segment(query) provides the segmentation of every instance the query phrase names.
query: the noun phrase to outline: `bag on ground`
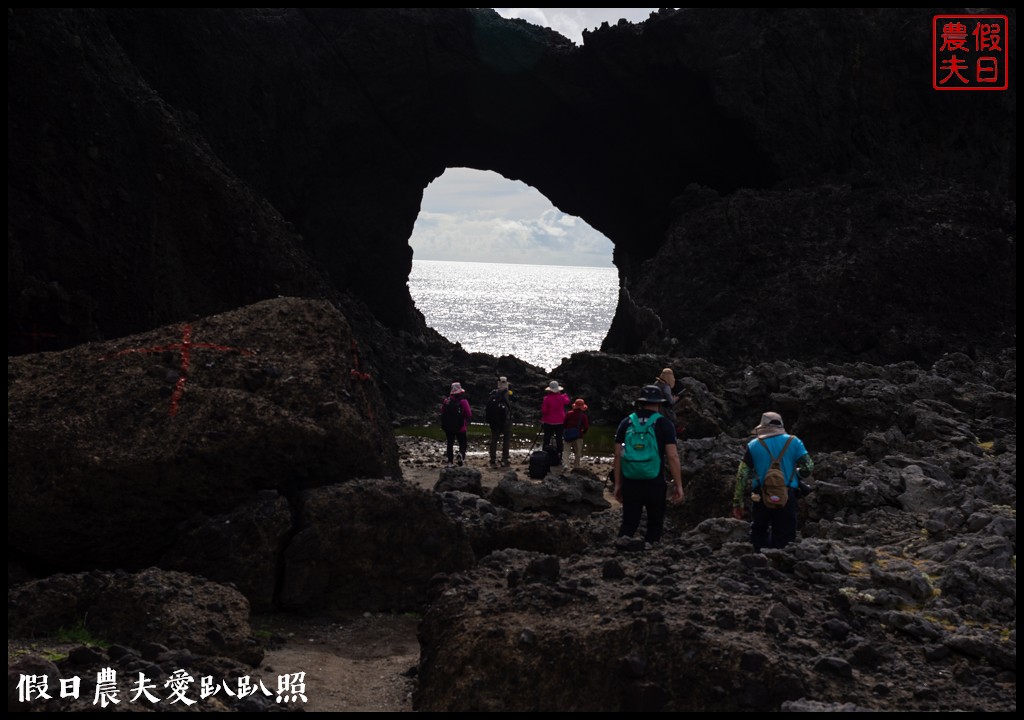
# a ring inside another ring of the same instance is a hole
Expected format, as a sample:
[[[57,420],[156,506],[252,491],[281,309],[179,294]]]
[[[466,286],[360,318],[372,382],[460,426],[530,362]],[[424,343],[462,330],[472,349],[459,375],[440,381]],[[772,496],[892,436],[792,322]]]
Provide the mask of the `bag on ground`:
[[[551,466],[551,460],[547,451],[543,449],[537,449],[530,453],[528,461],[528,476],[532,479],[543,479],[549,473]]]

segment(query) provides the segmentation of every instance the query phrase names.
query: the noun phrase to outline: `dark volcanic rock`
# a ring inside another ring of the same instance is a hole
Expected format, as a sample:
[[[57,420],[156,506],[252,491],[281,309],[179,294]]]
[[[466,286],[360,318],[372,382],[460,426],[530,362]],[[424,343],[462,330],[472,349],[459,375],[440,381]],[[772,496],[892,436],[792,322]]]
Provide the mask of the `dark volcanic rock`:
[[[870,561],[852,560],[857,551],[834,544],[803,540],[777,556],[778,568],[743,563],[729,544],[702,556],[686,552],[700,542],[695,533],[643,551],[609,558],[610,550],[595,550],[553,563],[552,557],[510,550],[492,553],[471,573],[436,587],[420,628],[422,651],[415,705],[419,711],[490,710],[593,711],[637,708],[639,695],[659,698],[659,709],[686,711],[778,710],[787,702],[812,696],[826,703],[849,703],[866,709],[1011,710],[1016,706],[1013,685],[989,685],[984,697],[964,690],[988,667],[1009,668],[1016,659],[1012,625],[975,628],[971,634],[955,632],[956,624],[935,595],[902,612],[879,612],[885,593],[857,564],[893,569],[882,555]],[[938,672],[921,648],[939,640],[959,654],[962,680]],[[875,649],[873,659],[865,663],[857,641]],[[576,691],[563,690],[571,677]],[[584,671],[603,666],[604,674]],[[941,625],[927,618],[944,618]]]
[[[730,365],[770,358],[890,361],[896,358],[930,362],[942,353],[971,346],[995,349],[1015,345],[1015,205],[987,192],[971,191],[959,186],[920,192],[886,189],[858,189],[847,186],[807,190],[745,191],[678,217],[658,255],[645,263],[631,289],[634,302],[657,309],[665,330],[687,353]],[[677,273],[685,274],[686,282],[677,281]],[[760,311],[771,306],[770,316]]]
[[[610,504],[604,498],[604,483],[588,474],[574,472],[558,475],[550,473],[542,480],[520,479],[517,472],[513,471],[506,474],[490,494],[490,500],[495,504],[518,511],[544,511],[561,515],[585,515],[609,508]]]
[[[135,566],[156,562],[175,542],[177,524],[200,511],[212,516],[227,513],[250,500],[259,489],[275,489],[286,494],[359,476],[399,476],[397,453],[386,410],[372,379],[354,378],[353,340],[344,316],[324,301],[280,299],[192,322],[187,377],[182,371],[183,326],[173,326],[109,343],[9,359],[8,497],[10,506],[7,547],[18,556],[46,569]],[[263,374],[267,381],[254,391],[244,380],[252,374]],[[318,411],[324,402],[334,403],[331,414]]]
[[[615,538],[620,510],[597,513],[575,523],[590,546],[552,563],[549,549],[536,554],[504,549],[483,558],[475,570],[435,585],[420,631],[422,650],[416,706],[420,710],[529,710],[574,711],[647,708],[705,711],[804,709],[1013,711],[1017,703],[1011,674],[1016,663],[1015,427],[997,403],[972,404],[964,399],[1013,394],[1014,353],[983,360],[947,356],[927,370],[907,364],[877,367],[860,363],[812,368],[794,363],[764,363],[713,388],[735,433],[680,442],[688,500],[670,507],[661,544]],[[801,538],[783,550],[751,551],[749,523],[729,518],[734,475],[747,430],[757,419],[745,406],[782,407],[788,425],[805,438],[816,466],[809,493],[801,496]]]
[[[161,560],[160,566],[207,577],[217,582],[230,583],[248,598],[255,613],[272,609],[282,555],[292,524],[291,510],[287,500],[273,491],[261,491],[254,500],[224,515],[210,517],[200,513],[186,521],[177,529],[177,541]]]
[[[479,495],[483,494],[480,471],[469,467],[446,467],[441,469],[438,480],[434,487],[435,492],[457,491]]]
[[[8,591],[8,614],[9,636],[22,638],[54,633],[61,628],[71,628],[81,623],[93,635],[105,641],[138,647],[148,643],[160,643],[172,649],[186,649],[201,654],[233,657],[255,666],[263,658],[263,651],[251,635],[248,601],[236,590],[183,573],[152,568],[138,573],[96,571],[71,575],[57,575],[24,584]]]
[[[623,284],[607,348],[635,352],[645,341],[724,361],[756,357],[934,358],[946,349],[1011,345],[1015,329],[1015,92],[936,93],[920,74],[921,48],[931,35],[928,9],[763,10],[665,9],[640,25],[623,24],[590,32],[581,48],[552,31],[476,8],[130,10],[115,8],[11,11],[8,24],[9,346],[14,353],[124,334],[286,293],[337,299],[349,292],[390,328],[417,335],[424,329],[406,288],[412,253],[408,242],[425,186],[450,166],[488,169],[528,183],[611,238]],[[1015,13],[1011,10],[1007,45],[1015,44]],[[776,318],[773,323],[755,321],[754,307]]]
[[[511,511],[471,493],[448,491],[441,494],[444,513],[464,528],[469,537],[475,556],[480,559],[494,551],[511,548],[534,551],[564,557],[584,550],[588,545],[588,538],[579,525],[570,518],[555,517],[547,512],[532,513]]]
[[[302,495],[297,534],[291,539],[285,553],[285,570],[280,602],[286,608],[306,608],[392,610],[416,609],[423,602],[429,581],[436,573],[461,571],[472,566],[473,556],[466,533],[446,516],[436,495],[395,481],[361,480],[307,491]]]

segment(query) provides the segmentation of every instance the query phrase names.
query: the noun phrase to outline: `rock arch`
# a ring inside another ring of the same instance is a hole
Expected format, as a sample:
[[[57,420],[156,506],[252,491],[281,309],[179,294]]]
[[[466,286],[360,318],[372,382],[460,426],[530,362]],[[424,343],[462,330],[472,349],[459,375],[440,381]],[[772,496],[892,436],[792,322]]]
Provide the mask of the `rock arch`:
[[[936,200],[928,188],[963,183],[976,203],[1015,195],[1015,92],[982,94],[969,109],[913,85],[912,43],[890,41],[928,17],[919,11],[790,12],[693,10],[660,12],[644,23],[589,32],[580,48],[555,33],[484,9],[284,10],[220,9],[190,12],[117,9],[29,11],[9,17],[9,324],[16,329],[8,350],[23,351],[32,326],[51,333],[57,346],[121,334],[282,294],[363,299],[379,321],[397,330],[421,328],[404,286],[411,256],[407,242],[424,187],[450,165],[488,169],[535,186],[564,211],[580,216],[615,242],[615,260],[627,290],[607,346],[628,351],[646,342],[631,319],[651,312],[674,334],[711,356],[733,356],[729,342],[703,342],[707,332],[747,312],[727,294],[707,303],[707,288],[758,281],[776,268],[755,263],[743,279],[709,265],[719,238],[762,216],[732,217],[728,205],[735,190],[779,189],[788,228],[771,228],[771,238],[784,240],[791,231],[813,236],[793,187],[926,187],[909,203],[897,192],[883,203],[897,219]],[[952,301],[933,289],[930,275],[913,284],[903,299],[912,310],[889,328],[870,327],[838,351],[847,355],[878,350],[878,357],[909,357],[926,345],[914,328],[928,325],[932,355],[945,347]],[[660,298],[643,286],[641,266],[657,254],[683,217],[706,208],[703,231],[658,259],[659,267],[678,262],[678,277],[701,274],[701,282]],[[987,301],[991,278],[972,283],[972,294],[1003,332],[1014,325],[1012,250],[993,236],[987,247],[1000,267],[997,298]],[[870,251],[851,272],[817,279],[807,309],[839,283],[848,296],[875,272]],[[844,327],[862,308],[842,305],[829,316],[801,309],[792,326]],[[969,317],[957,318],[958,340],[983,340]],[[839,232],[820,253],[843,256],[850,241]],[[703,266],[687,265],[686,243],[696,243]],[[1006,233],[1006,217],[980,221],[997,235]],[[942,268],[957,267],[954,232]],[[908,337],[885,345],[885,333],[906,327]],[[803,355],[821,356],[837,347],[803,346]],[[765,352],[788,353],[764,338]],[[953,157],[944,147],[971,148]],[[732,242],[750,243],[749,231]]]

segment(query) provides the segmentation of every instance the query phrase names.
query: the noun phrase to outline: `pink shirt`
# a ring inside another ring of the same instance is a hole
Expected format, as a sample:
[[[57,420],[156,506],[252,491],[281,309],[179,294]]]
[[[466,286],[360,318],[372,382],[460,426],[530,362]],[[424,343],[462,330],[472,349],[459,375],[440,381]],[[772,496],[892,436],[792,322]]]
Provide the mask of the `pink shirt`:
[[[472,416],[472,410],[470,405],[463,394],[459,401],[462,406],[462,412],[463,422],[461,428],[456,432],[467,432],[467,425]],[[446,405],[453,400],[451,397],[443,401],[441,410],[442,414]]]
[[[541,422],[545,424],[563,425],[566,415],[565,407],[572,402],[566,393],[552,393],[548,392],[545,396],[542,402],[541,417]]]

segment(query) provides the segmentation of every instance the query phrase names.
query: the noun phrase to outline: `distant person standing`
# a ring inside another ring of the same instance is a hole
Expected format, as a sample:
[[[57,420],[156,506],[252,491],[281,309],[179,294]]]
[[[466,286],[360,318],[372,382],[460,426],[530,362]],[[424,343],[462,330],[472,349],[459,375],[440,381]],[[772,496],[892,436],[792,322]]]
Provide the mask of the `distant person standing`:
[[[681,397],[675,393],[676,381],[672,368],[666,367],[661,372],[656,379],[654,383],[664,395],[665,399],[665,404],[660,412],[677,426],[677,434],[679,430],[675,406]]]
[[[665,395],[654,384],[642,387],[641,395],[636,402],[637,410],[621,421],[616,432],[614,450],[614,497],[623,504],[623,514],[619,537],[632,537],[639,526],[643,510],[647,509],[647,525],[644,539],[651,544],[661,539],[667,503],[664,470],[667,465],[673,484],[673,502],[682,502],[683,494],[680,460],[676,443],[675,426],[660,413],[666,404]]]
[[[566,414],[566,407],[570,404],[571,400],[557,381],[552,380],[545,389],[545,396],[542,401],[541,416],[541,422],[543,430],[543,447],[548,448],[554,438],[559,463],[561,465],[563,456],[563,438],[562,433],[564,426]]]
[[[451,387],[449,396],[444,400],[441,410],[441,425],[446,437],[447,447],[446,454],[448,467],[452,465],[454,459],[460,467],[464,463],[467,449],[467,429],[468,423],[472,416],[472,411],[460,382],[453,382]],[[457,456],[453,456],[453,445],[458,439],[459,449]]]
[[[567,413],[564,424],[563,437],[565,441],[574,454],[573,469],[579,469],[582,458],[583,444],[583,438],[590,426],[587,414],[588,407],[582,398],[578,398],[574,402],[571,410]]]
[[[496,458],[498,437],[503,437],[503,444],[501,465],[507,468],[510,464],[510,440],[512,432],[513,417],[512,408],[512,389],[506,377],[498,377],[497,386],[490,392],[485,413],[485,417],[491,432],[489,447],[489,464],[492,468],[497,466]]]

